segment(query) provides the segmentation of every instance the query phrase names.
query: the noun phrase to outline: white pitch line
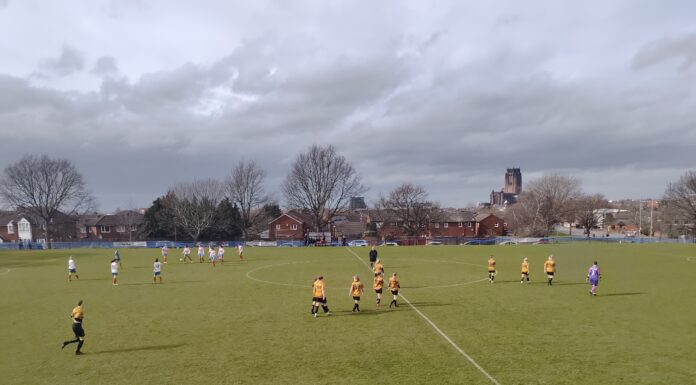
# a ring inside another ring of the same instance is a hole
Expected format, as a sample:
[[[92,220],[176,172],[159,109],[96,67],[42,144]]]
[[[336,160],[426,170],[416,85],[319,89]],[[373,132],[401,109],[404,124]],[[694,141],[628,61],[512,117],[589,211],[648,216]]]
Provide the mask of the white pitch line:
[[[257,271],[269,268],[289,265],[303,263],[308,263],[308,261],[303,261],[299,262],[292,262],[263,266],[253,269],[247,272],[246,275],[247,278],[258,282],[269,284],[285,286],[302,287],[307,288],[311,286],[290,283],[286,283],[269,281],[264,280],[253,277],[250,274]]]
[[[414,305],[405,297],[400,292],[399,296],[418,314],[442,337],[474,366],[492,382],[497,385],[501,384],[484,369],[469,355],[461,348],[448,336],[431,320]],[[349,248],[345,248],[365,265],[368,270],[372,271],[368,264],[354,252]]]
[[[10,268],[6,268],[5,267],[6,271],[2,273],[0,273],[0,275],[5,275],[9,273],[10,271],[11,273],[11,269]]]

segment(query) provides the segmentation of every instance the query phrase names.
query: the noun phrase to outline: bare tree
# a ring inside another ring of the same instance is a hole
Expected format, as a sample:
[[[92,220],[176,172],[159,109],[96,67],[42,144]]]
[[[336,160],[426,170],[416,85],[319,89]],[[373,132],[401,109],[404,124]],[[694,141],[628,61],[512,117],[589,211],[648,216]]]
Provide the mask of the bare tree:
[[[573,201],[575,220],[584,228],[584,234],[589,237],[592,229],[598,226],[599,220],[597,210],[607,206],[607,201],[603,195],[599,194],[592,195],[583,195]]]
[[[232,170],[231,174],[227,179],[225,185],[229,199],[239,207],[241,218],[241,228],[243,236],[246,239],[261,219],[265,217],[265,212],[261,207],[270,200],[264,191],[263,184],[266,173],[253,161],[249,162],[242,161]]]
[[[224,186],[220,181],[212,179],[205,179],[176,185],[170,189],[171,199],[167,199],[167,203],[174,216],[174,220],[177,226],[185,230],[195,243],[203,231],[212,226],[214,221],[217,208],[224,195]]]
[[[677,182],[671,183],[668,186],[665,193],[665,198],[670,204],[672,206],[681,212],[684,217],[688,218],[692,225],[696,223],[696,170],[689,170],[683,174]]]
[[[0,182],[0,196],[11,206],[15,209],[21,209],[43,221],[46,241],[51,242],[51,230],[54,218],[61,213],[69,215],[73,215],[93,209],[95,205],[95,200],[87,188],[82,176],[73,163],[66,159],[52,159],[45,155],[38,156],[26,155],[19,161],[5,168],[4,176]]]
[[[344,157],[338,154],[333,146],[321,147],[314,145],[306,152],[298,155],[283,185],[283,192],[288,206],[306,209],[310,212],[314,220],[317,231],[323,231],[330,219],[338,212],[346,208],[351,197],[362,195],[366,190],[362,184],[361,179],[352,166]]]
[[[378,202],[378,214],[382,220],[386,221],[390,218],[397,219],[405,234],[411,236],[415,236],[423,234],[429,227],[430,221],[435,221],[439,218],[440,210],[438,205],[428,200],[428,194],[424,187],[411,184],[412,183],[404,183],[391,191],[387,197],[381,196]]]
[[[510,206],[508,215],[510,227],[519,235],[546,236],[553,232],[554,226],[573,217],[574,209],[571,202],[581,194],[579,179],[558,175],[548,175],[529,182],[527,188],[520,195],[517,204]]]

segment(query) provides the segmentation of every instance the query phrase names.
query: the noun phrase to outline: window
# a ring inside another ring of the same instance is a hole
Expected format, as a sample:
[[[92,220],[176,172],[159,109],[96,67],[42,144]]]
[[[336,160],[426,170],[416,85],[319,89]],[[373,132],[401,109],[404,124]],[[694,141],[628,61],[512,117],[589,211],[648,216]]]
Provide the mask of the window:
[[[7,224],[7,233],[9,234],[13,234],[14,232],[14,227],[12,222],[11,222]]]
[[[463,222],[458,222],[458,227],[461,228],[463,227]]]
[[[116,232],[122,233],[126,231],[126,226],[124,225],[118,225],[116,229]]]
[[[111,231],[111,230],[110,226],[106,226],[102,225],[101,227],[100,225],[100,232],[103,233],[110,233]]]
[[[437,223],[434,223],[434,228],[439,228],[439,222],[435,222]]]
[[[17,224],[20,232],[26,232],[30,231],[30,227],[29,223],[25,222],[21,222]]]
[[[448,228],[448,223],[446,222],[444,223],[443,224],[443,228]]]
[[[298,227],[297,224],[291,224],[290,226],[291,230],[297,230]]]
[[[81,226],[80,229],[80,233],[82,234],[86,234],[87,232],[87,226]]]
[[[130,231],[137,231],[137,229],[138,225],[134,224],[133,223],[130,227]]]
[[[281,229],[281,225],[280,224],[276,224],[275,228],[277,229],[275,230],[280,230]]]
[[[468,222],[468,227],[471,228],[473,227],[473,223],[472,222]]]
[[[495,223],[494,227],[497,228],[499,227],[499,223]]]

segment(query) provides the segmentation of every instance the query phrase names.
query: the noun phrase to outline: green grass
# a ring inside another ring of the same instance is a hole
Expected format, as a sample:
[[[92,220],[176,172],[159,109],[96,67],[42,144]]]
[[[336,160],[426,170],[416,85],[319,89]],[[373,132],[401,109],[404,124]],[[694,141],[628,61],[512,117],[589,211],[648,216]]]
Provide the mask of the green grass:
[[[367,290],[362,302],[363,314],[351,314],[352,301],[347,292],[353,273],[371,283],[367,267],[345,248],[247,248],[247,261],[241,264],[231,252],[226,265],[214,269],[208,264],[180,264],[177,250],[172,250],[173,259],[164,269],[164,285],[151,285],[152,262],[160,250],[122,250],[123,267],[118,288],[110,284],[109,263],[113,250],[0,251],[0,342],[0,370],[3,384],[270,384],[485,384],[491,382],[402,300],[399,309],[374,309],[374,292]],[[692,245],[610,245],[580,243],[559,245],[393,247],[379,248],[387,273],[399,271],[403,295],[501,384],[683,384],[696,383],[696,248]],[[84,299],[86,339],[83,356],[74,356],[74,344],[61,351],[61,342],[72,337],[68,314],[78,299]],[[335,316],[310,318],[311,280],[318,273],[326,276],[328,303]],[[597,297],[590,297],[584,280],[587,268],[596,257],[604,274]],[[556,255],[559,270],[556,285],[548,288],[542,276],[542,262],[550,252]],[[486,278],[486,255],[497,255],[499,274],[494,285],[481,280]],[[519,284],[519,265],[523,256],[530,257],[533,284]],[[80,281],[67,283],[67,259],[72,253],[76,258]],[[352,248],[365,261],[368,248]]]

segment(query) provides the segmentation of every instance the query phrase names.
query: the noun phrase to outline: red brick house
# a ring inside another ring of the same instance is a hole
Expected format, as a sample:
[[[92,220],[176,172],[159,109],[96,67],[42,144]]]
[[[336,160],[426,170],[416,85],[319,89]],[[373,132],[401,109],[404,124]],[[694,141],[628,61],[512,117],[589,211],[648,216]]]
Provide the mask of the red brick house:
[[[83,240],[127,241],[135,241],[143,238],[144,222],[144,216],[141,212],[128,210],[129,211],[121,211],[115,214],[83,216],[78,223],[78,236]]]
[[[494,237],[499,236],[506,235],[507,231],[507,225],[503,219],[493,214],[478,214],[475,218],[476,223],[478,227],[477,237]]]
[[[272,220],[269,224],[269,238],[279,240],[304,240],[306,234],[313,230],[314,227],[312,219],[307,215],[295,210],[292,210]]]
[[[13,211],[11,212],[0,212],[0,236],[4,242],[17,242],[21,241],[46,242],[46,226],[41,219],[37,218],[30,214],[19,211]],[[51,241],[72,241],[76,239],[76,221],[75,217],[59,212],[50,221],[49,226]]]
[[[465,237],[476,238],[501,236],[505,234],[506,226],[504,220],[492,214],[479,214],[469,211],[441,211],[438,218],[430,222],[428,227],[423,229],[420,236],[429,238],[436,237]],[[392,238],[397,238],[405,236],[403,222],[392,213],[385,212],[381,212],[378,217],[372,217],[371,221],[376,223],[377,232],[379,237]]]

